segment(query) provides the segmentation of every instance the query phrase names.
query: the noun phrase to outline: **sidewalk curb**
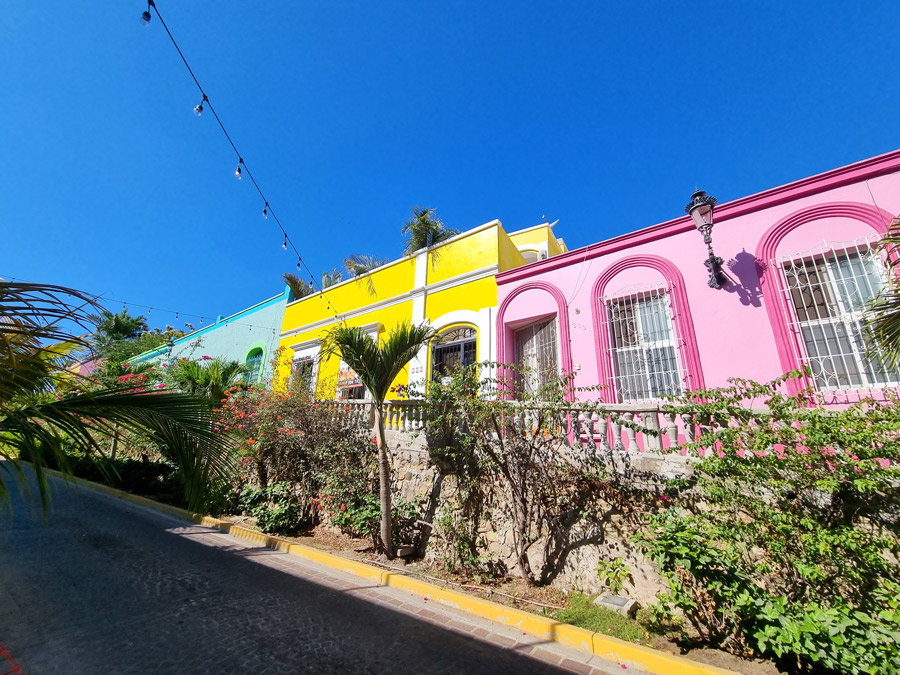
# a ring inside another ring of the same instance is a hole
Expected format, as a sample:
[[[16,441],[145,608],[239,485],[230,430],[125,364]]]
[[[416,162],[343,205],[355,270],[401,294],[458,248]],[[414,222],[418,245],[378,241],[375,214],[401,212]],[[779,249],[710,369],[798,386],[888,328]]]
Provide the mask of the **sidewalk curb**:
[[[191,512],[101,484],[75,477],[67,477],[55,470],[46,469],[47,473],[127,501],[180,517],[250,542],[300,557],[363,578],[381,585],[406,591],[475,616],[513,627],[541,638],[574,648],[620,664],[625,667],[658,675],[739,675],[732,671],[693,661],[684,657],[665,653],[654,649],[583,629],[477,597],[442,588],[401,573],[381,569],[370,565],[277,537],[264,534],[224,520]]]

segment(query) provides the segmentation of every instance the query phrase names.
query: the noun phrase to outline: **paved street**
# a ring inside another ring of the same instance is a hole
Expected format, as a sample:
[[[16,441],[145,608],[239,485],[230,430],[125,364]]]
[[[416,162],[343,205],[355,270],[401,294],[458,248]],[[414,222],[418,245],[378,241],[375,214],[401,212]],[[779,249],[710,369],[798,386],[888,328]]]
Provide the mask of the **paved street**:
[[[28,675],[154,673],[467,673],[623,673],[617,665],[427,601],[396,589],[372,586],[369,582],[287,554],[254,547],[229,536],[91,490],[52,479],[53,506],[45,519],[36,500],[28,501],[12,486],[13,516],[0,515],[0,642]]]

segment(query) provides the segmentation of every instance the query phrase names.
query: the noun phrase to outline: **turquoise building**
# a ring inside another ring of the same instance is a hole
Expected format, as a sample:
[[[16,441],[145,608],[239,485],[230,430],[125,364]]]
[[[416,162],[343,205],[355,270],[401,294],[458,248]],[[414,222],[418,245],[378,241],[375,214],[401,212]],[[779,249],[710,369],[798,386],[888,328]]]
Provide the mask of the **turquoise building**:
[[[279,337],[286,306],[294,297],[286,286],[282,293],[227,317],[219,316],[214,324],[200,328],[168,344],[143,353],[131,359],[132,363],[186,358],[195,361],[207,358],[220,358],[245,364],[250,370],[246,379],[253,383],[266,383],[271,379],[273,370],[271,361],[278,347]]]

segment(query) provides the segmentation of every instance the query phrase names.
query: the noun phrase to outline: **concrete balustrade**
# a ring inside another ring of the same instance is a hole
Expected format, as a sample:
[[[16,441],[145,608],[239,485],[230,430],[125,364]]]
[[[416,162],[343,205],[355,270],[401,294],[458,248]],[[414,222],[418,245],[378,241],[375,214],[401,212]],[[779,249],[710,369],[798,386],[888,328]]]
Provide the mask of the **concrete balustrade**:
[[[564,430],[572,446],[600,451],[667,453],[675,451],[688,443],[693,443],[706,429],[701,429],[691,415],[666,412],[657,404],[609,404],[600,408],[572,403],[551,413],[557,434]],[[417,438],[425,428],[425,415],[423,402],[415,400],[389,400],[384,403],[385,431]],[[549,428],[538,428],[540,420],[546,426],[548,409],[541,404],[514,405],[515,411],[510,426],[519,433],[530,435],[551,432]],[[347,401],[319,400],[318,404],[326,407],[336,415],[346,415],[358,423],[371,428],[374,424],[374,407],[370,401],[353,400]]]

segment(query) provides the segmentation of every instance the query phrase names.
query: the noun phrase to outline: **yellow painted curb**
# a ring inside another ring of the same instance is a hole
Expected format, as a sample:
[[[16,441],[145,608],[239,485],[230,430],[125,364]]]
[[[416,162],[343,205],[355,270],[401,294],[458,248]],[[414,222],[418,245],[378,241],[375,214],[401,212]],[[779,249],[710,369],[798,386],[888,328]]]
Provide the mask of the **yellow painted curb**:
[[[261,533],[225,520],[200,515],[84,479],[68,477],[47,468],[47,472],[101,491],[116,497],[178,516],[259,545],[286,552],[368,580],[378,584],[403,590],[482,618],[513,627],[544,639],[577,649],[626,666],[631,669],[662,675],[739,675],[732,671],[701,663],[567,624],[470,595],[442,588],[398,572],[386,570],[294,542]]]

